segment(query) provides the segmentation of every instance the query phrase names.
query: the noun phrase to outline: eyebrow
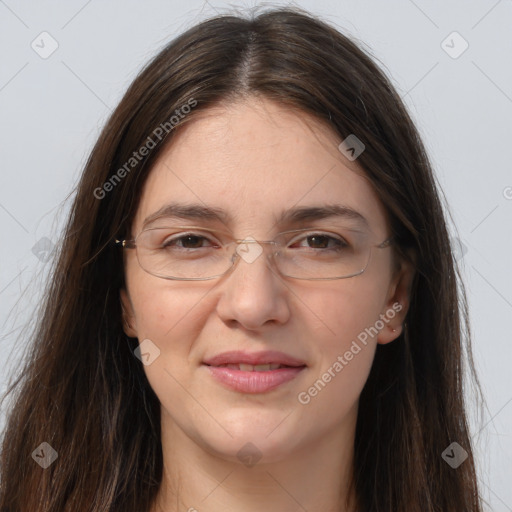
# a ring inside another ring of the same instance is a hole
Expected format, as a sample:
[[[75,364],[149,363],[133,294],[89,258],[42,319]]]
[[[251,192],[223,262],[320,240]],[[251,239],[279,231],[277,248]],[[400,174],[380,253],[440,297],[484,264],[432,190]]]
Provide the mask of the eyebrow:
[[[294,225],[306,221],[310,221],[319,220],[336,217],[352,220],[369,229],[369,222],[361,213],[347,206],[338,204],[327,204],[329,205],[296,207],[282,211],[276,221],[279,224],[289,224]],[[185,204],[174,202],[166,205],[147,217],[143,223],[142,230],[148,225],[159,219],[166,218],[173,218],[187,220],[196,220],[217,221],[222,223],[228,225],[233,221],[232,216],[227,212],[220,208],[198,204]]]

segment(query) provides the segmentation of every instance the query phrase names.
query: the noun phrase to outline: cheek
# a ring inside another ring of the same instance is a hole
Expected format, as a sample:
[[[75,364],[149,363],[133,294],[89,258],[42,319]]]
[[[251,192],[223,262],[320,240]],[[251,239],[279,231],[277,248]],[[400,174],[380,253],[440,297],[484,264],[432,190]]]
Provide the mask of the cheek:
[[[316,414],[326,415],[341,418],[355,405],[367,379],[374,359],[379,324],[377,324],[385,295],[385,283],[368,274],[366,280],[363,275],[327,286],[316,292],[309,290],[307,304],[310,309],[310,317],[315,326],[308,331],[315,339],[303,341],[313,347],[316,354],[316,363],[308,386],[298,398],[298,402],[313,408]],[[332,404],[338,405],[332,409]]]
[[[323,418],[323,429],[328,430],[336,428],[356,415],[359,397],[366,382],[373,362],[376,348],[376,338],[371,337],[365,329],[374,325],[379,313],[378,303],[359,282],[357,287],[350,285],[338,290],[326,290],[316,297],[316,311],[321,320],[319,329],[311,331],[316,339],[311,340],[311,345],[315,347],[315,363],[305,385],[299,391],[296,400],[306,416],[308,422],[316,423],[318,418]]]
[[[138,337],[140,341],[145,338],[149,338],[159,345],[163,342],[163,336],[166,330],[171,329],[172,317],[179,314],[179,302],[173,299],[171,295],[163,293],[159,285],[150,288],[145,286],[134,286],[132,289],[132,299],[136,317]]]
[[[375,332],[369,328],[374,326],[380,315],[387,291],[384,279],[374,276],[362,274],[352,279],[341,280],[317,289],[310,288],[303,295],[303,301],[309,309],[309,316],[314,324],[313,330],[318,338],[316,343],[320,342],[325,352],[331,354],[350,347],[352,341],[357,339],[364,340],[364,333]],[[376,336],[368,335],[368,344],[376,344]]]
[[[160,349],[164,349],[168,338],[173,338],[173,333],[190,312],[201,297],[193,285],[176,281],[161,279],[149,274],[142,269],[133,252],[127,260],[125,271],[127,287],[132,301],[137,329],[137,335],[140,342],[147,338],[154,341]]]
[[[161,279],[150,275],[140,268],[136,259],[127,262],[127,283],[134,310],[137,333],[141,354],[150,353],[149,364],[144,364],[143,368],[152,388],[162,400],[162,393],[176,396],[180,389],[178,383],[186,381],[188,374],[192,370],[189,359],[191,348],[201,328],[200,319],[196,316],[201,307],[201,299],[204,294],[197,290],[195,286],[188,283]]]
[[[197,367],[197,361],[192,360],[194,342],[198,339],[202,326],[198,315],[201,308],[200,298],[204,295],[188,285],[164,282],[154,282],[150,277],[144,285],[134,286],[133,290],[139,343],[149,343],[144,340],[150,340],[149,346],[156,354],[149,364],[145,364],[143,368],[150,385],[167,411],[180,410],[186,404],[187,394],[186,389]]]

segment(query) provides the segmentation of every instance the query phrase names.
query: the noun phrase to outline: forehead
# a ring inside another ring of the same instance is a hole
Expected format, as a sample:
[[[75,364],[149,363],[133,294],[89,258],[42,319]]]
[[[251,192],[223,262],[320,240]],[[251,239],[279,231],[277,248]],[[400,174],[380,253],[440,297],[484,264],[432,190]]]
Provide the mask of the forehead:
[[[386,212],[371,184],[356,161],[350,161],[337,149],[341,140],[338,135],[314,118],[302,112],[297,112],[271,101],[253,98],[242,102],[206,109],[197,117],[182,126],[169,146],[162,152],[147,177],[133,224],[133,234],[140,232],[147,218],[170,203],[197,204],[225,211],[228,228],[243,236],[247,230],[266,234],[272,227],[285,210],[300,207],[328,205],[342,205],[361,213],[368,221],[371,229],[376,235],[386,235],[388,226]]]

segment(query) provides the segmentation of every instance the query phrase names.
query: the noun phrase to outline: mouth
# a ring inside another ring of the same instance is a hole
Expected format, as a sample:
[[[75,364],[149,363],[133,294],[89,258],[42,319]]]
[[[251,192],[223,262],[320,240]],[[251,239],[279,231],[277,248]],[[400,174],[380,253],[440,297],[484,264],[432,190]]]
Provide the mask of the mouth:
[[[231,351],[219,354],[204,361],[202,367],[206,369],[213,380],[229,390],[244,393],[265,393],[285,385],[293,380],[307,368],[305,362],[286,353],[275,351],[266,351],[254,353],[239,351]]]
[[[276,363],[254,365],[250,364],[240,363],[225,363],[227,364],[214,365],[210,365],[206,364],[206,366],[210,366],[214,368],[228,368],[233,370],[237,370],[247,372],[264,372],[278,370],[284,368],[302,368],[306,365],[298,366],[292,366]]]
[[[228,351],[204,360],[202,364],[215,367],[230,367],[231,369],[245,371],[271,371],[279,369],[283,367],[294,368],[306,366],[304,361],[283,352],[275,351],[247,352],[242,351]]]

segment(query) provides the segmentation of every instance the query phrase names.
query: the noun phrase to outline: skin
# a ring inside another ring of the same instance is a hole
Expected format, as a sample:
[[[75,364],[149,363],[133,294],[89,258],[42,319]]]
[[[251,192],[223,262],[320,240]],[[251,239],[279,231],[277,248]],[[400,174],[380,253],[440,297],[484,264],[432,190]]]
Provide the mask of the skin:
[[[314,282],[281,277],[261,257],[250,263],[241,259],[230,273],[210,281],[172,281],[150,275],[139,266],[134,249],[125,251],[126,289],[121,290],[126,335],[150,340],[160,349],[160,356],[143,369],[161,404],[164,476],[154,511],[230,510],[291,512],[305,509],[309,511],[346,511],[347,483],[352,471],[354,439],[359,397],[370,371],[377,344],[388,344],[398,337],[408,308],[413,269],[403,261],[397,271],[392,249],[375,249],[364,273],[352,278]],[[132,235],[140,233],[144,219],[172,200],[218,207],[229,211],[234,219],[228,226],[235,237],[268,240],[282,230],[273,220],[282,210],[297,206],[343,203],[359,211],[368,219],[377,244],[391,235],[386,211],[356,160],[351,162],[338,150],[339,136],[307,114],[297,113],[266,99],[253,97],[203,111],[200,116],[183,125],[170,146],[161,155],[146,180],[132,228]],[[214,381],[202,364],[204,359],[229,350],[279,350],[305,361],[308,366],[297,378],[270,392],[250,395],[228,389]],[[309,389],[366,328],[371,326],[397,302],[403,306],[382,328],[342,370],[306,406],[298,402],[298,393]],[[248,442],[254,443],[262,457],[253,467],[245,466],[236,454]],[[184,224],[226,229],[225,224],[195,220]],[[300,227],[328,227],[332,221],[321,220]]]

